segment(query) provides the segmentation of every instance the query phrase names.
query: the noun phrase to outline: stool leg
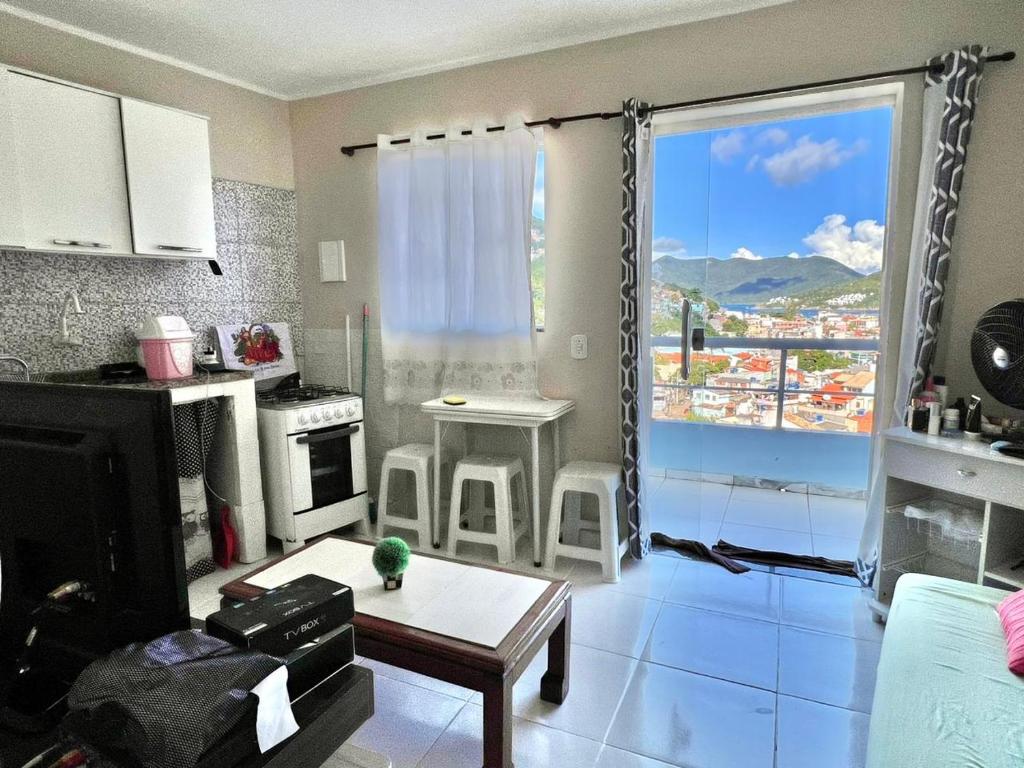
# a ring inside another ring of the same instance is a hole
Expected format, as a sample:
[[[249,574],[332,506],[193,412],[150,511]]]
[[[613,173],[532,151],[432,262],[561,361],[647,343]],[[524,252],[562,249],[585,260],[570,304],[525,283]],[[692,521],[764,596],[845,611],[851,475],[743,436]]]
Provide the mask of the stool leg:
[[[462,497],[462,491],[463,481],[461,476],[457,472],[453,478],[451,502],[449,516],[448,542],[447,553],[449,557],[454,557],[456,554],[460,528],[460,513]],[[440,526],[435,526],[436,531]]]
[[[385,525],[385,520],[387,516],[389,487],[390,468],[386,462],[382,468],[377,503],[377,513],[376,534],[377,538],[382,538]]]
[[[511,477],[499,487],[499,483],[494,484],[496,540],[499,564],[511,563],[515,558],[514,524],[512,519],[513,513],[511,501]]]
[[[580,545],[580,532],[582,516],[582,494],[577,491],[567,491],[565,495],[565,520],[562,530],[562,542],[567,544]]]
[[[427,550],[431,527],[430,502],[430,469],[429,462],[425,471],[418,471],[414,473],[416,500],[415,508],[416,520],[416,529],[418,537],[418,548]]]
[[[603,581],[607,583],[618,583],[620,578],[619,536],[615,510],[617,506],[615,496],[610,492],[598,494],[600,521],[600,533]]]
[[[558,542],[564,493],[560,484],[556,479],[552,492],[549,515],[548,528],[545,548],[544,567],[550,571],[554,570],[556,563],[556,550]]]

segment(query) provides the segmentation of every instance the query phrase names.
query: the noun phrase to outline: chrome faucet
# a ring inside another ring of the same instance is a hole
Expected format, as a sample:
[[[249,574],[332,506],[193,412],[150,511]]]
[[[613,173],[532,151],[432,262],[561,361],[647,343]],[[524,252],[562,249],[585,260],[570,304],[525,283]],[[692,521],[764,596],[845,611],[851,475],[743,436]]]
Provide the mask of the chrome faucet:
[[[78,315],[84,314],[76,289],[72,289],[67,292],[65,297],[62,310],[59,319],[59,337],[57,341],[58,344],[68,346],[82,346],[83,342],[80,336],[72,334],[69,329],[68,320],[71,313]]]

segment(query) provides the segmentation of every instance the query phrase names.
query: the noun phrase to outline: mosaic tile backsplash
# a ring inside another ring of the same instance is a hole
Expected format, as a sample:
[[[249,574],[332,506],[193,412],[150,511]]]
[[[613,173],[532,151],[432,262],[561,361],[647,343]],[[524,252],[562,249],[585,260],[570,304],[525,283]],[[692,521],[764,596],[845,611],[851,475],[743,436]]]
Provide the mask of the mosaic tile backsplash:
[[[248,321],[287,322],[291,326],[296,355],[303,355],[303,344],[294,191],[215,178],[213,188],[219,263],[224,275],[214,276],[205,262],[186,262],[77,255],[60,255],[0,250],[0,355],[13,354],[25,360],[33,372],[93,368],[101,363],[135,360],[134,328],[148,315],[181,315],[197,335],[197,348],[210,343],[214,325]],[[85,341],[81,348],[58,345],[59,317],[66,292],[77,289],[85,315],[69,315],[69,329]]]

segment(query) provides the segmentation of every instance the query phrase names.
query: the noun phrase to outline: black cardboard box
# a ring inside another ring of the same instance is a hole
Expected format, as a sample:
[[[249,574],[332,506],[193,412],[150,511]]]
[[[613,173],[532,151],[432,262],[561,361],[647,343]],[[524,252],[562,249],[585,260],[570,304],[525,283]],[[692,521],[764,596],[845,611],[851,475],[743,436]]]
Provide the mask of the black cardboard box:
[[[311,574],[298,578],[249,600],[235,602],[206,618],[206,633],[242,647],[256,649],[275,656],[284,656],[314,638],[325,635],[352,620],[354,613],[353,592],[348,586]]]

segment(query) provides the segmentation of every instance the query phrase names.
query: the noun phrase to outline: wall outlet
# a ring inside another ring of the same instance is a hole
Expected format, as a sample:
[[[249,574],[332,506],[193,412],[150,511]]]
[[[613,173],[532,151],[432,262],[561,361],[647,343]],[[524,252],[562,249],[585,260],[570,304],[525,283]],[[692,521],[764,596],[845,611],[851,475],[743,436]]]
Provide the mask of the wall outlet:
[[[320,241],[319,246],[319,254],[320,282],[343,282],[347,280],[344,241]]]
[[[570,354],[573,359],[581,360],[588,358],[588,336],[583,334],[578,334],[571,337],[570,342]]]

